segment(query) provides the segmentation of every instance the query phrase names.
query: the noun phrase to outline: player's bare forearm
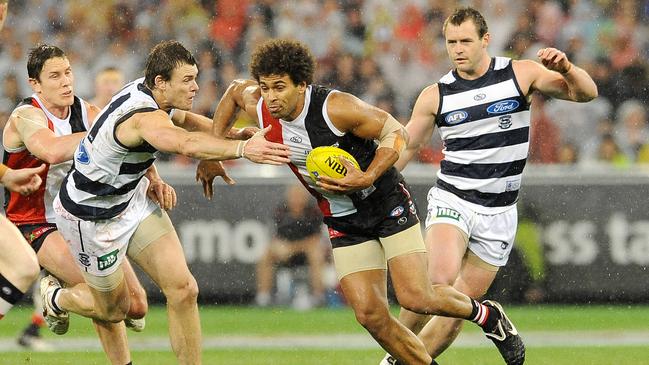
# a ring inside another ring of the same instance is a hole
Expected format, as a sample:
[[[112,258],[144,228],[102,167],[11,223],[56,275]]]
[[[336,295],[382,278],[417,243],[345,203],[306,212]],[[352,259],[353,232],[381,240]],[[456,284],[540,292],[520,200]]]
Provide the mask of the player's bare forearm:
[[[412,148],[409,144],[409,147],[404,150],[399,156],[398,160],[396,161],[394,165],[397,169],[397,170],[402,171],[409,162],[415,155],[418,151],[419,150],[419,146],[412,146]]]
[[[162,179],[159,174],[155,165],[153,163],[147,170],[145,174],[146,177],[151,181],[161,181]]]
[[[366,184],[368,188],[371,185],[391,167],[396,163],[399,157],[399,153],[393,148],[381,147],[376,150],[375,156],[373,160],[366,170],[364,175],[367,180]]]
[[[51,164],[61,163],[72,159],[79,143],[86,133],[75,133],[70,135],[60,136],[55,136],[53,132],[48,129],[41,129],[30,136],[25,143],[28,150],[35,156],[44,162]]]
[[[243,93],[246,87],[254,84],[254,81],[250,80],[234,80],[229,86],[217,105],[213,119],[213,126],[212,133],[217,136],[224,137],[231,128],[234,122],[234,116],[239,108],[244,109],[245,107],[243,100]]]
[[[182,154],[192,158],[203,160],[225,160],[234,159],[242,157],[241,148],[242,141],[229,140],[212,136],[202,132],[194,132],[189,134],[183,144]]]
[[[594,81],[586,71],[571,63],[570,69],[562,75],[566,83],[569,90],[569,99],[578,102],[587,102],[597,97],[598,93],[597,87]]]

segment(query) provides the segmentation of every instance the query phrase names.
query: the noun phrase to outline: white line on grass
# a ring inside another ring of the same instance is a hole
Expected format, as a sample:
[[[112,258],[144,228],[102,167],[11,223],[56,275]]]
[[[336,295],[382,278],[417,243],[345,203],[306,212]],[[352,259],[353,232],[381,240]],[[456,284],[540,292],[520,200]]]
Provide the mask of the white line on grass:
[[[312,335],[290,336],[246,336],[204,337],[203,342],[203,349],[308,349],[373,349],[378,348],[378,344],[368,335],[360,334],[338,334],[340,335],[317,336]],[[522,336],[528,348],[539,347],[590,347],[613,346],[649,346],[649,331],[526,331]],[[76,338],[64,336],[60,338],[46,339],[58,351],[102,351],[101,346],[96,338]],[[133,338],[129,339],[130,348],[134,351],[170,351],[169,340],[164,337],[150,337],[146,338]],[[492,346],[491,342],[479,333],[463,333],[453,345],[455,347],[475,348]],[[13,339],[0,339],[0,352],[15,351],[24,351]]]

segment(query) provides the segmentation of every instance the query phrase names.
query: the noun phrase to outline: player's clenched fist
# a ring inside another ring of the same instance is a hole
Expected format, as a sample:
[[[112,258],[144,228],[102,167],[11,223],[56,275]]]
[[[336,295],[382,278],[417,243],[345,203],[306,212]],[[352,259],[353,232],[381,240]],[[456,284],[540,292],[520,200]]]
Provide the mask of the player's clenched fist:
[[[572,66],[564,52],[561,51],[555,48],[544,48],[537,51],[537,56],[541,62],[547,69],[558,72],[562,74],[565,74],[571,70]]]

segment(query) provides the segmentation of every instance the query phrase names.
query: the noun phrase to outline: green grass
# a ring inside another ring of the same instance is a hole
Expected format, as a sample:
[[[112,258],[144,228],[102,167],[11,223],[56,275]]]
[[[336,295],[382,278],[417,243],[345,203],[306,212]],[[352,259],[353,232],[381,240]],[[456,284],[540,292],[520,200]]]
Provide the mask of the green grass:
[[[308,312],[298,312],[287,309],[261,309],[249,307],[227,307],[208,306],[200,308],[204,337],[219,336],[246,336],[353,334],[365,334],[364,330],[355,322],[354,316],[349,308],[335,309],[321,309]],[[649,306],[528,306],[507,308],[508,314],[523,335],[528,331],[579,331],[597,330],[616,331],[649,330]],[[376,365],[384,354],[377,344],[376,349],[294,349],[207,349],[203,351],[204,364],[278,365],[361,364]],[[649,348],[640,346],[574,347],[533,347],[528,349],[527,364],[575,365],[580,364],[649,364]],[[108,364],[104,354],[96,351],[47,353],[7,352],[0,354],[0,365],[19,365]],[[439,359],[441,364],[476,364],[485,365],[502,363],[495,349],[491,347],[470,348],[462,347],[452,347]],[[0,339],[7,340],[16,336],[29,320],[30,308],[18,307],[13,310],[0,323]],[[147,328],[142,334],[128,333],[132,339],[167,336],[165,307],[152,307],[147,317]],[[135,365],[161,365],[176,363],[171,351],[133,351],[132,356]],[[94,332],[88,320],[73,316],[69,333],[63,337],[59,337],[44,331],[46,338],[69,338],[94,337]],[[478,331],[477,327],[468,325],[465,330],[472,332]]]

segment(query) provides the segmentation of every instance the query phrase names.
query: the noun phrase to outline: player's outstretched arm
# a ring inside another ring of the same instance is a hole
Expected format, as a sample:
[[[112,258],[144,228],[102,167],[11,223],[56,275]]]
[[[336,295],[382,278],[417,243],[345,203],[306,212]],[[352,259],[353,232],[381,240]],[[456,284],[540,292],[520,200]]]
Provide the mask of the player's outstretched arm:
[[[117,135],[121,142],[128,146],[136,146],[141,144],[143,140],[147,142],[157,149],[164,152],[180,154],[193,158],[204,160],[226,160],[244,157],[254,162],[270,164],[280,164],[288,162],[289,150],[287,146],[267,141],[263,138],[270,128],[262,131],[248,141],[236,141],[219,138],[203,132],[189,132],[179,127],[175,126],[163,111],[158,110],[153,112],[136,114],[126,122],[124,127],[118,129]]]
[[[38,174],[42,173],[46,167],[45,163],[39,166],[40,167],[19,169],[15,170],[10,168],[3,164],[0,164],[0,183],[4,185],[9,190],[20,193],[22,195],[28,195],[34,192],[40,187],[42,180]]]
[[[237,79],[231,83],[217,105],[213,119],[213,134],[222,137],[227,136],[234,122],[234,116],[239,109],[243,109],[248,115],[256,120],[256,106],[257,102],[261,96],[258,84],[252,80]]]
[[[37,108],[29,107],[25,107],[14,111],[10,117],[7,128],[15,135],[29,151],[32,154],[44,162],[51,164],[61,163],[72,159],[77,146],[86,133],[74,133],[69,135],[57,136],[48,127],[47,120],[43,112]],[[9,137],[8,143],[11,143],[11,137]]]
[[[536,62],[529,60],[518,61],[514,63],[514,68],[517,74],[524,78],[530,76],[530,90],[528,94],[535,90],[549,96],[561,99],[579,102],[587,102],[597,97],[598,93],[596,84],[587,72],[569,61],[565,54],[560,50],[553,48],[545,48],[538,51],[537,54],[540,64]]]
[[[435,119],[439,103],[439,90],[436,83],[427,87],[421,92],[414,106],[411,118],[405,128],[410,137],[408,145],[404,151],[400,155],[398,160],[395,164],[396,168],[401,171],[405,168],[406,164],[410,161],[423,145],[430,141],[435,125]]]

